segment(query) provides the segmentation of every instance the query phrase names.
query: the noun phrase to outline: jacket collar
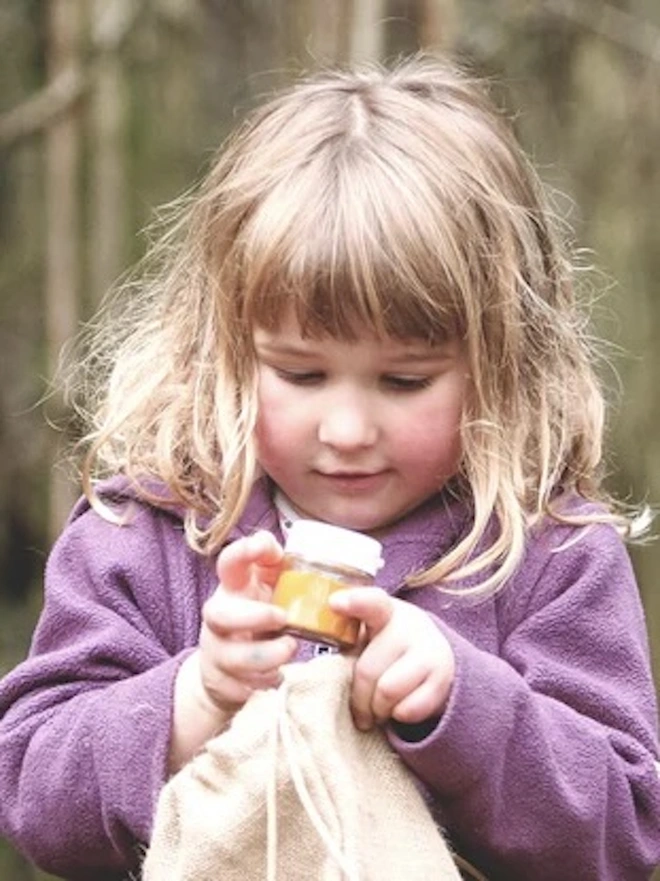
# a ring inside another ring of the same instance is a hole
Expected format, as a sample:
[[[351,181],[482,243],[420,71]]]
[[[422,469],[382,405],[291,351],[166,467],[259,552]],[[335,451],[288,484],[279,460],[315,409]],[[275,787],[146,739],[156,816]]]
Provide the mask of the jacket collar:
[[[455,544],[463,533],[467,524],[466,506],[446,492],[441,492],[424,503],[404,518],[377,536],[383,545],[384,565],[376,579],[379,586],[392,593],[400,589],[407,576],[430,567]],[[229,542],[263,528],[271,532],[282,542],[282,536],[278,516],[273,500],[273,487],[268,478],[262,477],[256,482],[243,514],[229,536]]]

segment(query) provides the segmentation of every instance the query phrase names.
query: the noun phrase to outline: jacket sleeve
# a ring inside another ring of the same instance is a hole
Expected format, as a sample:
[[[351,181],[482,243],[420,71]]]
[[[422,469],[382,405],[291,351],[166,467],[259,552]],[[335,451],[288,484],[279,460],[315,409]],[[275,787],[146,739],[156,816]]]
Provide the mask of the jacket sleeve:
[[[521,591],[509,605],[508,626],[502,629],[499,655],[484,651],[438,620],[456,652],[456,676],[449,704],[436,728],[418,741],[403,739],[411,734],[402,728],[391,731],[391,741],[406,763],[427,786],[456,847],[484,871],[491,881],[556,881],[572,877],[581,881],[643,881],[660,861],[660,785],[658,775],[655,695],[650,670],[644,618],[627,554],[615,531],[604,525],[590,529],[597,541],[586,538],[547,556],[547,563],[532,584],[507,586],[504,591]]]
[[[52,553],[46,569],[45,603],[28,658],[0,683],[0,831],[40,867],[70,879],[111,878],[136,864],[139,842],[147,842],[156,799],[165,778],[170,728],[173,683],[188,642],[194,644],[198,600],[173,608],[173,597],[191,595],[195,580],[194,567],[166,551],[164,518],[142,512],[124,527],[105,522],[89,510],[67,527]]]

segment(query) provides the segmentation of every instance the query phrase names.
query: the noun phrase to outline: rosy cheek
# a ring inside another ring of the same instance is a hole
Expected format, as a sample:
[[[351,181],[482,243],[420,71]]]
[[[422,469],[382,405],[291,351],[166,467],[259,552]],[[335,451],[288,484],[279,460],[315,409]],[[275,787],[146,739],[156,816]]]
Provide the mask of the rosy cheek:
[[[278,427],[281,424],[271,411],[266,407],[261,410],[257,419],[255,434],[259,451],[267,451],[279,434]]]
[[[414,462],[434,466],[439,464],[450,471],[454,471],[460,460],[461,453],[460,432],[460,406],[448,406],[440,408],[436,407],[422,408],[416,413],[412,415],[401,425],[397,448],[407,451],[408,458]]]
[[[258,411],[255,429],[255,436],[259,452],[263,451],[267,445],[267,440],[271,433],[270,423],[272,418],[272,408],[270,405],[270,397],[264,388],[262,383],[259,388],[258,403]]]
[[[271,461],[278,460],[285,454],[290,455],[292,449],[296,444],[296,431],[292,419],[294,408],[283,406],[276,395],[260,395],[258,416],[255,431],[255,436],[257,444],[257,456],[263,465]]]

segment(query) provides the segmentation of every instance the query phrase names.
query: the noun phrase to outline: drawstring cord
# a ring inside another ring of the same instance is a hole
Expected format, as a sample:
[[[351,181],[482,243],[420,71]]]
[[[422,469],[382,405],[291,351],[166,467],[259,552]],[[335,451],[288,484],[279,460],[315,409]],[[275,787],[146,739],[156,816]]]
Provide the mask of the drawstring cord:
[[[266,800],[267,818],[267,881],[277,881],[277,771],[280,742],[296,793],[311,823],[327,848],[328,852],[343,872],[348,881],[360,881],[357,872],[348,862],[339,844],[334,840],[330,830],[317,810],[304,777],[301,765],[296,756],[295,739],[287,709],[288,685],[285,680],[279,687],[276,694],[277,706],[274,720],[269,735],[269,744],[271,759],[271,771],[267,784]]]
[[[341,869],[348,881],[359,881],[359,876],[355,868],[349,865],[340,845],[333,838],[331,832],[316,808],[305,779],[301,765],[296,755],[295,738],[287,708],[288,684],[285,680],[276,691],[276,710],[269,734],[269,749],[271,760],[270,774],[267,781],[266,800],[267,824],[267,881],[277,881],[277,773],[279,753],[281,744],[296,793],[310,821],[325,845],[330,855]],[[487,881],[486,877],[467,860],[454,852],[453,858],[458,868],[476,881]]]
[[[455,863],[463,875],[467,875],[475,881],[487,881],[489,880],[466,859],[455,853],[454,852],[453,857]]]

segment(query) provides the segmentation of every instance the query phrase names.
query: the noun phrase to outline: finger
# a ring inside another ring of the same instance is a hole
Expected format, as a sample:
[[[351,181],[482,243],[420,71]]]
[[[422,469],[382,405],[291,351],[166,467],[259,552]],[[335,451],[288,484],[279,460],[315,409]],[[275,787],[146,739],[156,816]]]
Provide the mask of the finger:
[[[221,673],[209,676],[203,676],[203,686],[205,694],[212,704],[224,711],[234,711],[246,703],[253,693],[255,689],[248,684],[232,678]]]
[[[448,689],[433,676],[430,676],[402,700],[392,709],[391,717],[401,722],[411,724],[425,721],[441,714],[448,699]]]
[[[371,710],[375,720],[384,721],[392,717],[395,708],[403,704],[405,709],[405,701],[427,682],[430,672],[428,666],[423,664],[411,653],[407,652],[386,668],[377,681],[372,697]]]
[[[353,675],[351,697],[351,707],[356,726],[361,730],[367,730],[373,726],[378,717],[374,712],[376,691],[381,678],[391,665],[395,663],[404,651],[404,647],[388,641],[380,643],[376,641],[368,644],[356,662]]]
[[[332,609],[338,613],[361,620],[366,626],[368,638],[370,639],[387,625],[392,617],[394,609],[392,598],[381,588],[369,587],[365,588],[351,588],[336,592],[330,596],[329,603]]]
[[[260,634],[282,630],[286,623],[286,612],[277,606],[225,592],[222,588],[218,588],[204,605],[202,611],[203,622],[215,633],[220,636],[234,636],[240,633],[254,633]]]
[[[223,549],[218,557],[216,569],[220,581],[225,589],[237,591],[246,590],[250,585],[255,568],[259,569],[259,578],[272,586],[277,578],[283,555],[283,550],[273,535],[263,530],[248,537],[239,539]]]
[[[203,632],[200,641],[200,668],[205,689],[213,701],[220,706],[238,705],[244,702],[254,690],[275,687],[281,683],[281,666],[291,660],[297,649],[297,641],[292,637],[288,636],[278,639],[261,642],[231,642],[209,638],[208,632]]]
[[[218,647],[217,656],[217,662],[224,672],[241,679],[258,676],[267,675],[277,672],[282,665],[290,661],[297,649],[297,642],[292,636],[286,635],[274,639],[258,641],[237,642],[221,641]]]

